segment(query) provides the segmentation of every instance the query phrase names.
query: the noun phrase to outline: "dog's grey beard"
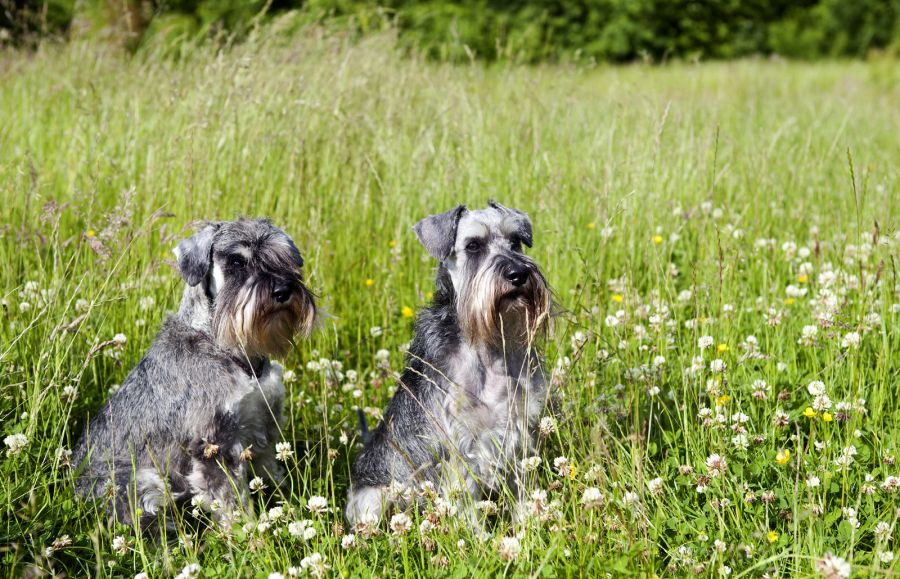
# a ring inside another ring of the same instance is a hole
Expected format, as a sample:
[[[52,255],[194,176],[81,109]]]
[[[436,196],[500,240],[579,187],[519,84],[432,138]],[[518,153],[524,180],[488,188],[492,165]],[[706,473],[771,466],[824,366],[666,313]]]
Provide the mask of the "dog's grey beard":
[[[547,331],[551,309],[552,297],[548,284],[538,268],[532,265],[530,278],[522,288],[513,288],[504,280],[495,266],[482,267],[461,290],[457,297],[457,314],[464,336],[469,343],[500,347],[505,344],[521,346],[529,344],[542,337]],[[522,294],[506,297],[511,290],[519,290]]]
[[[296,334],[307,338],[315,326],[316,310],[311,293],[301,284],[295,289],[287,303],[279,304],[273,301],[270,289],[266,283],[252,282],[242,287],[230,304],[223,304],[217,308],[213,320],[213,332],[218,343],[226,348],[236,350],[250,357],[261,356],[269,357],[283,355],[290,349],[292,339]]]

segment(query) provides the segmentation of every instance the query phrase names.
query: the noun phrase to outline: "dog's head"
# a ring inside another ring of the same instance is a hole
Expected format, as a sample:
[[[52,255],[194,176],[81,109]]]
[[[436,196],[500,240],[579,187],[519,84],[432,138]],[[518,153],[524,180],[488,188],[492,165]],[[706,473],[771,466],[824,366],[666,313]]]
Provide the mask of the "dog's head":
[[[193,236],[180,242],[175,251],[179,269],[186,284],[191,288],[185,295],[197,295],[208,309],[208,320],[211,334],[222,347],[235,350],[247,356],[276,356],[286,352],[294,335],[309,335],[315,323],[316,308],[312,294],[303,283],[301,271],[303,260],[293,240],[283,231],[264,219],[240,219],[236,221],[207,223]]]
[[[431,255],[442,262],[438,276],[450,276],[459,322],[464,335],[469,342],[499,345],[502,341],[520,343],[532,340],[537,332],[546,328],[551,306],[551,293],[545,278],[536,263],[523,252],[524,247],[531,247],[533,240],[531,221],[525,213],[490,201],[486,209],[470,211],[461,205],[443,214],[429,216],[416,224],[414,229],[419,239]]]

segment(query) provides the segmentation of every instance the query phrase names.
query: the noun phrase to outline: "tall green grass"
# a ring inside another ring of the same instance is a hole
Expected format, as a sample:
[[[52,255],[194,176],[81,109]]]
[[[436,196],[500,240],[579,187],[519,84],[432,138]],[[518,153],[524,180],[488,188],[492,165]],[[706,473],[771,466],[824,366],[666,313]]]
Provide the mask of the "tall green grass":
[[[90,43],[0,54],[0,293],[0,429],[4,438],[21,434],[27,442],[0,457],[0,556],[5,575],[65,573],[71,576],[169,576],[196,562],[203,576],[269,576],[319,552],[334,573],[347,576],[680,574],[811,575],[828,552],[851,563],[858,574],[888,574],[895,542],[878,523],[896,523],[897,496],[881,485],[898,473],[897,396],[900,347],[897,219],[900,215],[900,69],[894,62],[805,64],[754,61],[696,66],[606,68],[445,66],[399,56],[389,35],[356,42],[313,28],[291,41],[265,30],[241,45],[219,52],[201,48],[164,58],[149,51],[132,58]],[[281,503],[287,513],[267,530],[236,527],[231,534],[185,527],[165,546],[118,526],[75,498],[61,449],[72,449],[85,423],[132,368],[181,294],[171,250],[197,220],[240,216],[269,216],[293,236],[305,257],[308,281],[329,314],[314,339],[298,344],[283,362],[292,373],[285,435],[297,451],[286,488],[254,496],[259,514]],[[353,407],[383,408],[413,329],[403,308],[418,308],[430,297],[434,264],[409,229],[418,218],[462,203],[482,207],[489,197],[527,211],[535,223],[534,255],[554,287],[561,311],[544,349],[553,384],[556,430],[542,437],[533,488],[549,491],[550,516],[515,529],[505,515],[487,520],[488,537],[447,519],[424,537],[417,529],[425,514],[412,514],[414,527],[405,537],[383,532],[342,549],[342,508],[357,437]],[[814,401],[806,386],[822,380],[832,407],[803,416]],[[309,518],[317,533],[307,540],[291,537],[286,523]],[[501,538],[516,536],[522,549],[514,561],[501,558]],[[326,496],[332,512],[313,516],[304,506],[312,495]],[[725,474],[708,479],[707,458],[718,453],[728,462]],[[746,417],[747,449],[738,448],[733,423]],[[342,363],[341,376],[315,369],[322,358]],[[588,487],[600,489],[604,506],[582,504]],[[852,445],[857,451],[847,469],[834,462]],[[806,325],[819,328],[815,344],[801,343]],[[389,369],[375,361],[380,349],[389,351]],[[713,358],[728,364],[721,374],[709,369]],[[789,415],[785,427],[773,425],[778,410]],[[702,336],[712,336],[712,348],[698,348]],[[105,343],[122,332],[125,346]],[[701,408],[713,413],[704,427]]]

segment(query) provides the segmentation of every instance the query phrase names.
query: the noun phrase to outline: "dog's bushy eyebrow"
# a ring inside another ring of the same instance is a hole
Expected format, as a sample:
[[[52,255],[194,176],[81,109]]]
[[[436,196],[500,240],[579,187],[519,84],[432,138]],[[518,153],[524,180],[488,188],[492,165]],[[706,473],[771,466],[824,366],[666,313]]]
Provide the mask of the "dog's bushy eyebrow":
[[[217,250],[217,253],[225,255],[238,254],[248,258],[250,248],[248,243],[240,241],[235,241]]]

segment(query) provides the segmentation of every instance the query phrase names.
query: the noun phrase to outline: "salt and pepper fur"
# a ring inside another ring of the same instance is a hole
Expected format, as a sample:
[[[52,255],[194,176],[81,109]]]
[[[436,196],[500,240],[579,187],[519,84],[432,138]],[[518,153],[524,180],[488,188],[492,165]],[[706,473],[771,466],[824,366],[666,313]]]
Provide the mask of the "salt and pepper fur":
[[[433,302],[419,313],[404,373],[380,424],[371,434],[353,465],[346,517],[351,524],[378,522],[390,508],[405,508],[423,483],[431,483],[443,496],[457,500],[465,517],[472,519],[474,501],[506,491],[517,501],[524,490],[522,462],[533,448],[533,430],[546,402],[546,389],[541,360],[534,343],[546,330],[551,306],[551,293],[538,265],[521,251],[532,244],[532,225],[526,213],[491,202],[485,210],[469,211],[463,206],[422,220],[413,228],[427,251],[439,261]]]
[[[283,476],[274,456],[275,443],[281,439],[279,427],[284,396],[281,367],[268,358],[288,351],[293,335],[309,335],[317,315],[313,297],[301,279],[302,257],[290,237],[267,220],[243,220],[210,223],[179,244],[176,254],[185,286],[179,310],[165,321],[147,353],[87,426],[73,456],[78,469],[75,489],[82,497],[108,499],[109,512],[119,520],[145,526],[153,521],[170,522],[165,510],[194,499],[225,524],[239,510],[248,506],[248,477],[254,472],[277,484]]]

